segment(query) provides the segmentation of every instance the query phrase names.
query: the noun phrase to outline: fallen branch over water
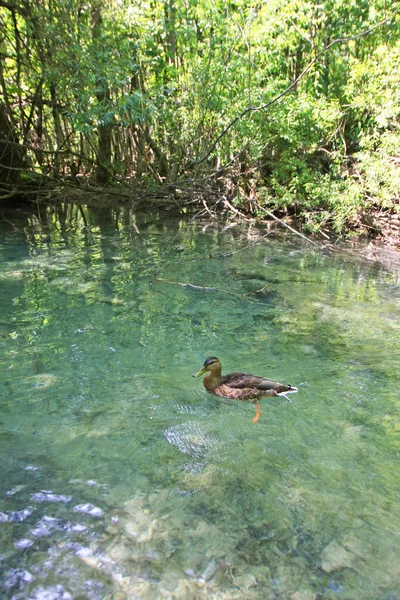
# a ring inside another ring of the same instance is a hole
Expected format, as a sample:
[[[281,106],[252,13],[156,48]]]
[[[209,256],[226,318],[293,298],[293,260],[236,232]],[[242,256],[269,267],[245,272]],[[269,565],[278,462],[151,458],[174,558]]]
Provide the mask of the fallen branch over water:
[[[292,227],[282,220],[277,217],[271,212],[267,210],[262,207],[257,207],[260,209],[265,212],[268,216],[283,226],[287,228],[292,232],[304,239],[308,242],[317,247],[321,247],[317,243],[310,239],[306,236]]]

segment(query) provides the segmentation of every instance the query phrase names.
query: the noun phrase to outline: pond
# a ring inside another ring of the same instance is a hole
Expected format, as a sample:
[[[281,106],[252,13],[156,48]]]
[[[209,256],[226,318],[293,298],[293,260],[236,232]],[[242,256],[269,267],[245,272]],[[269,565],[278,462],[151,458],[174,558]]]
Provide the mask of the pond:
[[[400,591],[399,412],[400,288],[398,274],[353,255],[313,246],[296,236],[243,223],[216,223],[162,214],[135,215],[127,210],[63,207],[3,212],[0,227],[1,345],[0,438],[2,459],[0,521],[0,597],[22,600],[112,599],[270,599],[315,600],[322,598],[395,600]],[[300,391],[288,398],[264,398],[259,423],[253,425],[254,405],[211,396],[192,375],[209,355],[221,358],[224,372],[243,370],[296,386]]]

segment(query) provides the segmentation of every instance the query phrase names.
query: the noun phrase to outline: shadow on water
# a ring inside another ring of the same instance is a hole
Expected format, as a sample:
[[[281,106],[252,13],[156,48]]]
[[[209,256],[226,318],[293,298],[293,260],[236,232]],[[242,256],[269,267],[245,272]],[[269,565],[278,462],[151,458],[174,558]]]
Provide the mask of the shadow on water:
[[[395,598],[400,584],[396,549],[400,516],[398,478],[399,428],[398,375],[400,297],[397,273],[363,260],[308,247],[303,240],[241,224],[229,227],[158,214],[133,215],[128,209],[93,210],[69,205],[39,209],[3,210],[0,227],[1,345],[0,413],[0,447],[2,458],[0,521],[1,596],[14,599],[193,598],[243,599]],[[207,394],[200,381],[191,377],[208,355],[219,355],[225,371],[243,370],[265,375],[300,387],[292,404],[284,398],[265,398],[259,423],[252,425],[253,405],[219,399]]]

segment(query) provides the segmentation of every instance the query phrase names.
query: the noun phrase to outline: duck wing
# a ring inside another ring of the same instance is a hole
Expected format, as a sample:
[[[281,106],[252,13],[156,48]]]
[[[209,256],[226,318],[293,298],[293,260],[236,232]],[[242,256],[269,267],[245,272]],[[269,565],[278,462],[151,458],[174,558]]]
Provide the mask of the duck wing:
[[[273,390],[278,393],[287,391],[294,390],[290,385],[285,385],[267,378],[241,372],[237,372],[226,375],[221,379],[223,384],[235,389],[240,389],[251,388],[263,391]]]

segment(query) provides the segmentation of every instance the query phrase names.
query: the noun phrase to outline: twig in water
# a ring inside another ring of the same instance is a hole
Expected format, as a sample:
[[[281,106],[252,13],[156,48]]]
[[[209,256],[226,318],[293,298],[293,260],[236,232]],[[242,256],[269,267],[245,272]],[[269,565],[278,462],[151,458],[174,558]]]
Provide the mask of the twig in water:
[[[219,258],[217,259],[228,257],[233,255],[244,250],[251,248],[258,245],[260,242],[260,240],[265,238],[269,236],[273,232],[268,232],[268,233],[262,236],[254,242],[231,252],[214,254],[209,254],[204,257],[208,259]],[[203,260],[201,259],[193,259],[196,260]]]
[[[253,295],[258,294],[264,292],[269,288],[268,283],[261,288],[257,290],[249,292],[248,291],[246,295]]]
[[[220,288],[214,287],[200,286],[189,283],[183,282],[178,282],[169,280],[155,276],[154,279],[155,282],[161,282],[179,286],[189,288],[206,291],[215,291],[224,293],[229,294],[253,304],[253,302],[244,295]]]

